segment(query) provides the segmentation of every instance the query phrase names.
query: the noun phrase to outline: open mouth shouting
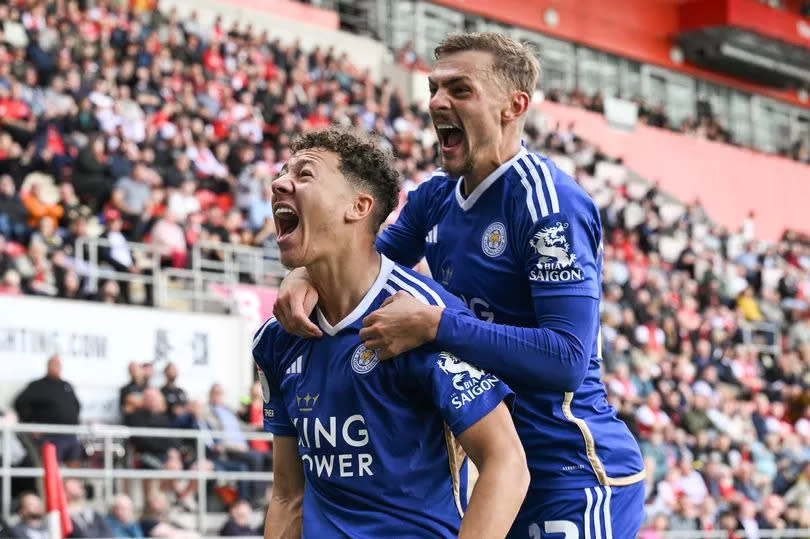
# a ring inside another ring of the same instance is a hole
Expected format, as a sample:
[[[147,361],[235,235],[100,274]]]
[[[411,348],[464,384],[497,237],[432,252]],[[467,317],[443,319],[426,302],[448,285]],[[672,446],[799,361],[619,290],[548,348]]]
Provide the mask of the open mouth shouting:
[[[435,123],[436,131],[438,135],[441,147],[441,151],[444,157],[449,157],[462,148],[465,140],[465,134],[462,127],[453,123],[444,121]]]
[[[274,206],[273,211],[276,226],[277,236],[277,241],[280,245],[286,240],[292,237],[292,236],[298,228],[300,222],[298,213],[291,205],[284,203],[279,203]]]

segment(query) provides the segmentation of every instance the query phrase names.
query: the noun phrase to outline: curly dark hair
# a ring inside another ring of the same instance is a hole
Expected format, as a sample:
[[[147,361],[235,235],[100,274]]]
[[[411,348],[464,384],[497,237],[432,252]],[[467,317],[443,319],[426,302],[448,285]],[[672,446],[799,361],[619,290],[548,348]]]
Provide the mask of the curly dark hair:
[[[320,148],[337,154],[340,161],[339,168],[348,180],[361,190],[370,194],[374,199],[374,206],[372,218],[373,231],[376,232],[388,216],[398,206],[399,186],[399,173],[394,167],[394,158],[390,151],[383,149],[371,136],[353,129],[338,127],[330,127],[325,129],[309,132],[299,136],[290,144],[293,154],[308,149]]]

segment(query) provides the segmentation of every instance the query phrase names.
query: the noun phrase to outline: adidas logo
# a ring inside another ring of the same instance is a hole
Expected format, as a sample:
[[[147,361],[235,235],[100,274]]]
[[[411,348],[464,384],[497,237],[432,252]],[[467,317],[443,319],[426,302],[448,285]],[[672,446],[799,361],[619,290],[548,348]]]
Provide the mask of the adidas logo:
[[[285,372],[285,375],[301,374],[302,370],[302,364],[303,356],[299,356],[288,368]]]
[[[430,231],[426,237],[424,241],[428,244],[436,244],[438,241],[438,225],[435,225]]]

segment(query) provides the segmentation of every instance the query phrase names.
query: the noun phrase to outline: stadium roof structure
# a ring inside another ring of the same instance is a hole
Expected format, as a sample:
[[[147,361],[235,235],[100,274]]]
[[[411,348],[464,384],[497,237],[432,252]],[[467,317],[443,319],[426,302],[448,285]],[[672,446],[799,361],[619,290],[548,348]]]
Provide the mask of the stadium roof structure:
[[[749,93],[767,97],[802,108],[810,108],[810,100],[804,91],[810,84],[810,42],[810,19],[800,17],[797,11],[775,9],[756,0],[612,0],[607,2],[571,0],[428,0],[433,3],[480,16],[660,67]],[[728,43],[722,56],[718,50],[724,43]],[[796,0],[786,0],[787,4],[794,5]]]
[[[810,20],[789,12],[774,9],[753,0],[696,0],[679,6],[679,33],[677,39],[687,60],[697,65],[733,75],[761,84],[785,88],[810,85]]]

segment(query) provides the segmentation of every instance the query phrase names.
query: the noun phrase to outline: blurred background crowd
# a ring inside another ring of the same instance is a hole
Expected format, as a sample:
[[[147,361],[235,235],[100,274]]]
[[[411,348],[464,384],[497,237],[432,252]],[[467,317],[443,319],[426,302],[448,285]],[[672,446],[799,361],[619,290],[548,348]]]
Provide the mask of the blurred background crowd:
[[[201,240],[263,247],[274,243],[269,183],[289,156],[289,143],[296,134],[336,123],[376,132],[395,153],[403,181],[402,199],[436,168],[436,137],[425,110],[406,101],[400,88],[355,67],[346,51],[302,48],[245,25],[203,25],[193,16],[181,18],[172,10],[137,13],[99,0],[90,9],[75,0],[0,2],[0,294],[26,294],[119,303],[134,303],[126,282],[107,281],[90,294],[74,249],[79,238],[97,236],[110,240],[101,260],[121,272],[147,272],[127,242],[157,245],[163,266],[188,267],[190,247]],[[714,225],[698,201],[679,203],[643,180],[614,185],[610,171],[622,170],[622,162],[579,137],[575,125],[557,125],[538,115],[526,129],[526,145],[559,159],[599,204],[605,229],[604,295],[602,309],[605,379],[610,399],[640,441],[648,471],[646,538],[653,539],[658,531],[810,527],[810,239],[789,232],[776,244],[755,240],[755,213],[733,231]],[[241,411],[225,408],[221,385],[212,385],[207,403],[190,401],[178,385],[176,368],[168,366],[158,387],[149,364],[132,363],[130,384],[121,389],[120,418],[124,425],[226,431],[228,438],[209,440],[204,456],[180,439],[132,439],[129,464],[144,469],[268,471],[272,455],[269,443],[245,439],[242,432],[261,428],[260,387],[252,387]],[[110,508],[87,505],[86,485],[73,479],[65,485],[76,529],[95,528],[84,537],[190,534],[168,516],[195,508],[197,488],[193,481],[160,481],[149,487],[141,518],[135,517],[132,500],[122,493]],[[54,385],[69,385],[70,373],[62,374],[58,356],[49,360],[46,376],[26,387],[2,420],[77,424],[80,404],[71,391],[52,392]],[[251,534],[267,498],[267,484],[238,480],[209,494],[230,510],[228,523],[238,535]],[[708,139],[730,141],[727,133],[709,117],[673,127],[658,109],[641,107],[647,123],[698,133]],[[16,496],[17,536],[42,529],[42,500],[30,491]],[[86,466],[90,455],[82,440],[64,435],[54,439],[63,462]],[[600,111],[599,96],[549,94],[547,98]],[[810,161],[806,144],[788,150],[794,159]],[[17,463],[31,457],[28,446],[20,444]]]

